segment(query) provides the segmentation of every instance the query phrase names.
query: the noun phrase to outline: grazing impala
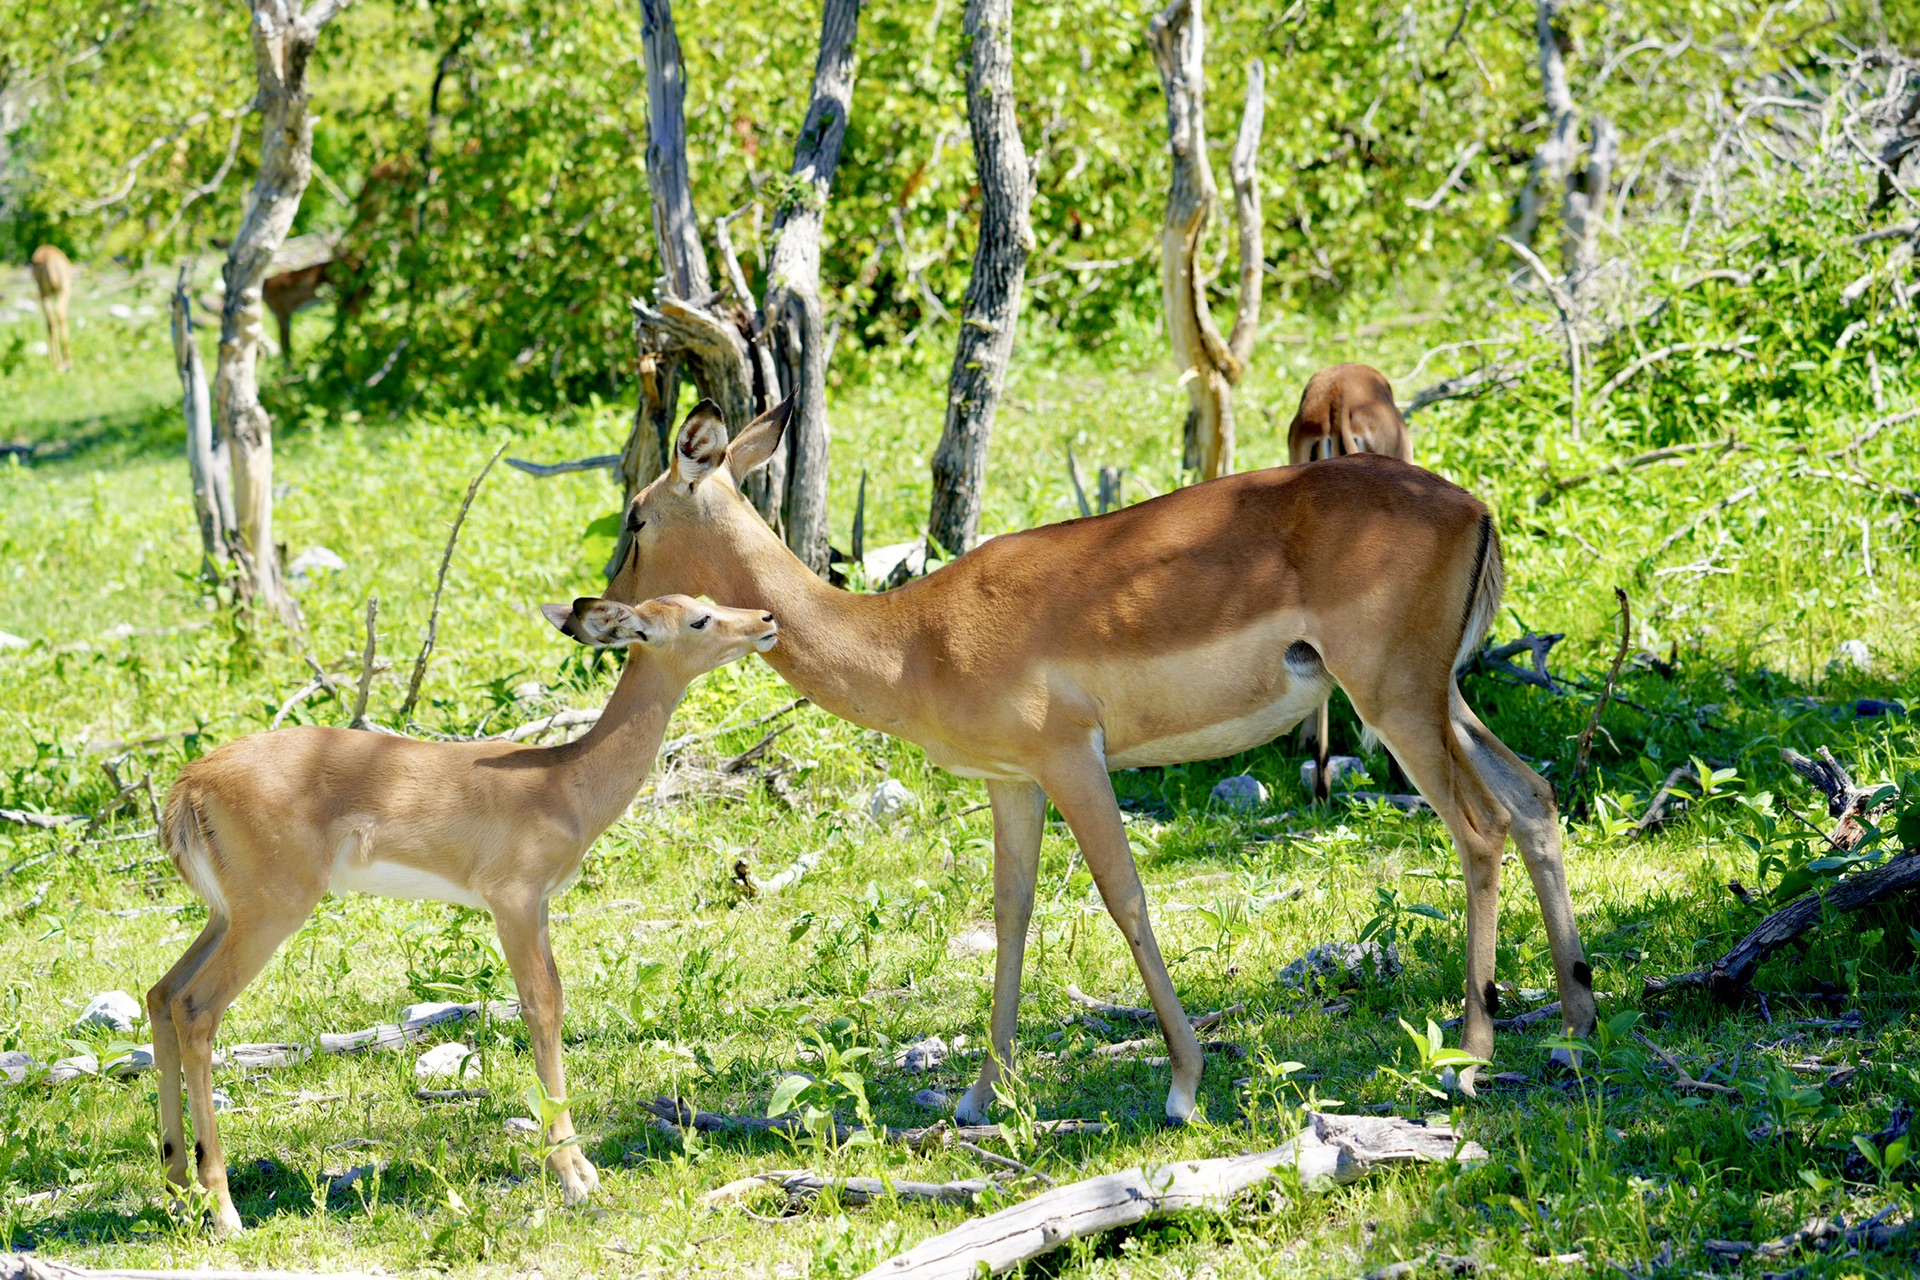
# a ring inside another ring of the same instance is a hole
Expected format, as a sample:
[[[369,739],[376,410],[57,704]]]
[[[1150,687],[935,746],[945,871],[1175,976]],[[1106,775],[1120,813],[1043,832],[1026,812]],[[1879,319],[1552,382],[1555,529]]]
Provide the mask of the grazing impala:
[[[1382,454],[1410,462],[1414,461],[1410,431],[1396,404],[1388,380],[1375,368],[1357,364],[1342,364],[1316,372],[1308,382],[1288,432],[1289,461],[1293,465],[1356,453]],[[1324,699],[1302,734],[1311,736],[1315,751],[1314,794],[1318,799],[1328,799],[1329,703]]]
[[[679,596],[630,607],[588,598],[542,610],[565,634],[588,645],[632,648],[606,710],[589,734],[570,744],[538,749],[501,742],[445,743],[337,728],[291,727],[238,740],[188,765],[169,795],[161,834],[175,868],[208,907],[208,924],[147,998],[160,1081],[161,1150],[171,1184],[189,1183],[181,1104],[182,1069],[195,1132],[194,1157],[199,1179],[213,1197],[218,1230],[239,1231],[212,1106],[211,1045],[224,1011],[331,889],[451,902],[492,912],[520,1000],[540,1082],[554,1099],[566,1096],[561,1054],[562,994],[548,935],[548,903],[576,879],[588,846],[627,808],[650,770],[670,715],[694,677],[776,642],[772,614],[711,606]],[[597,1187],[596,1171],[582,1152],[567,1144],[548,1157],[570,1205]],[[570,1115],[562,1113],[546,1132],[556,1146],[574,1135]]]
[[[71,369],[71,351],[68,320],[68,308],[76,271],[70,259],[57,247],[42,244],[31,256],[30,265],[48,335],[48,351],[50,360],[56,370],[65,371]]]
[[[277,320],[282,361],[291,362],[293,354],[291,321],[294,315],[319,303],[319,286],[326,281],[332,261],[322,261],[303,268],[279,273],[266,277],[262,284],[262,302]]]
[[[1193,1112],[1203,1059],[1159,952],[1108,771],[1219,757],[1256,746],[1299,723],[1338,682],[1445,821],[1461,850],[1468,896],[1464,1048],[1483,1058],[1492,1051],[1498,877],[1506,835],[1514,834],[1543,908],[1568,1030],[1585,1035],[1594,1023],[1594,997],[1566,886],[1552,789],[1479,723],[1452,678],[1457,662],[1475,649],[1499,606],[1503,566],[1487,508],[1457,486],[1395,459],[1362,455],[1220,478],[1109,514],[996,537],[925,578],[877,596],[836,591],[804,568],[739,493],[741,480],[770,457],[786,425],[790,403],[761,416],[730,442],[716,405],[697,405],[678,434],[671,467],[632,500],[625,519],[632,546],[608,594],[634,600],[668,588],[775,610],[788,637],[768,661],[800,692],[832,713],[920,744],[935,765],[985,781],[994,817],[996,958],[989,1057],[957,1111],[969,1122],[984,1115],[1015,1038],[1019,986],[1048,798],[1069,824],[1106,905],[1130,947],[1171,1053],[1168,1117],[1183,1121]]]

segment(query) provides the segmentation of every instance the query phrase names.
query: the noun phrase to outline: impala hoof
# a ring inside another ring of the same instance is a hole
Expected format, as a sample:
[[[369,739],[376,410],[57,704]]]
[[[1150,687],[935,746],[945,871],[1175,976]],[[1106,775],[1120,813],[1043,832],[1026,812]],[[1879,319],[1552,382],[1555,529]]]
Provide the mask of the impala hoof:
[[[988,1111],[991,1098],[990,1089],[983,1098],[981,1088],[976,1084],[965,1093],[956,1105],[954,1113],[956,1122],[963,1126],[980,1125],[988,1122]]]
[[[1172,1125],[1183,1125],[1191,1120],[1197,1108],[1196,1091],[1192,1088],[1175,1085],[1170,1091],[1167,1098],[1165,1112],[1168,1123]]]
[[[1572,1074],[1578,1074],[1582,1068],[1578,1052],[1563,1047],[1553,1049],[1549,1056],[1549,1070],[1556,1069]]]
[[[230,1206],[225,1206],[215,1211],[212,1222],[212,1231],[215,1236],[223,1238],[244,1234],[244,1229],[236,1210]]]

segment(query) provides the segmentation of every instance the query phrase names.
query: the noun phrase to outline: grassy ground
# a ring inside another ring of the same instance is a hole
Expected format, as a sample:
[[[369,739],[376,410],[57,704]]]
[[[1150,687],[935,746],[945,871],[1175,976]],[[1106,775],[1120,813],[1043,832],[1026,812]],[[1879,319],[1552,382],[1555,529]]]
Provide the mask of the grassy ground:
[[[1830,448],[1862,423],[1815,412],[1743,453],[1608,476],[1541,507],[1539,451],[1560,475],[1645,447],[1636,418],[1610,410],[1576,447],[1552,414],[1522,408],[1508,433],[1468,433],[1448,410],[1418,419],[1421,458],[1488,497],[1502,516],[1512,608],[1496,632],[1567,631],[1555,665],[1577,682],[1563,698],[1471,675],[1467,695],[1513,747],[1563,781],[1615,635],[1613,583],[1635,593],[1635,646],[1676,665],[1630,664],[1567,833],[1572,891],[1608,1017],[1637,1027],[1735,1098],[1685,1094],[1630,1035],[1591,1057],[1598,1075],[1556,1082],[1540,1071],[1548,1027],[1502,1036],[1498,1067],[1524,1077],[1454,1112],[1491,1161],[1381,1176],[1325,1196],[1279,1192],[1232,1216],[1200,1216],[1079,1247],[1034,1269],[1058,1276],[1344,1275],[1439,1249],[1504,1274],[1672,1274],[1721,1268],[1703,1242],[1776,1237],[1809,1216],[1920,1209],[1912,1162],[1886,1176],[1861,1163],[1854,1141],[1920,1101],[1913,919],[1890,910],[1837,922],[1761,973],[1768,1008],[1719,1009],[1696,997],[1642,1004],[1641,979],[1702,964],[1760,918],[1723,887],[1732,878],[1765,892],[1811,851],[1789,811],[1824,819],[1777,763],[1778,747],[1828,745],[1864,779],[1897,781],[1920,757],[1906,718],[1855,718],[1850,700],[1914,689],[1917,550],[1912,510],[1874,494],[1785,477],[1793,441]],[[672,730],[709,733],[597,847],[557,929],[576,1117],[604,1182],[590,1212],[563,1212],[526,1139],[507,1131],[532,1072],[516,1023],[476,1036],[490,1098],[446,1106],[416,1102],[412,1052],[216,1076],[235,1104],[222,1123],[246,1236],[217,1244],[161,1194],[151,1077],[0,1088],[0,1242],[91,1265],[433,1269],[452,1274],[848,1275],[963,1218],[960,1209],[824,1205],[773,1221],[701,1206],[703,1191],[767,1167],[940,1179],[987,1173],[969,1154],[660,1132],[637,1102],[672,1093],[715,1111],[762,1113],[781,1076],[848,1049],[876,1118],[898,1126],[931,1121],[914,1092],[964,1087],[986,1028],[991,845],[981,786],[930,771],[919,751],[802,708],[772,748],[791,785],[720,780],[713,768],[762,734],[733,728],[791,696],[757,660],[705,679]],[[1352,806],[1310,809],[1285,744],[1235,758],[1120,777],[1164,949],[1190,1011],[1246,1003],[1219,1031],[1250,1057],[1209,1063],[1201,1124],[1163,1129],[1164,1068],[1088,1054],[1108,1034],[1076,1025],[1066,986],[1139,1003],[1138,980],[1057,827],[1047,837],[1020,1039],[1032,1051],[1018,1101],[1032,1115],[1112,1117],[1112,1132],[1051,1143],[1008,1132],[1019,1158],[1056,1178],[1270,1146],[1291,1132],[1304,1094],[1339,1109],[1445,1107],[1381,1068],[1422,1075],[1398,1025],[1459,1012],[1463,894],[1449,840],[1433,820]],[[187,757],[266,724],[307,670],[278,635],[240,632],[202,598],[171,371],[159,298],[107,280],[79,305],[78,374],[56,379],[31,359],[23,277],[0,295],[0,348],[23,356],[0,384],[0,437],[60,443],[39,461],[0,467],[0,629],[29,643],[0,653],[0,806],[91,813],[114,795],[102,764],[164,787]],[[291,555],[324,544],[347,562],[301,588],[318,654],[357,668],[363,598],[380,595],[382,650],[404,670],[417,643],[445,530],[468,476],[502,438],[521,456],[556,460],[615,448],[623,412],[599,407],[543,416],[484,412],[389,422],[298,412],[279,441],[280,523]],[[498,472],[481,492],[459,549],[420,728],[489,731],[605,697],[612,677],[549,632],[532,606],[592,589],[604,551],[581,533],[611,502],[604,478]],[[0,1048],[64,1057],[79,1006],[103,989],[142,993],[192,936],[203,912],[165,864],[137,807],[109,818],[89,841],[0,825]],[[332,897],[229,1013],[222,1041],[298,1041],[383,1020],[414,999],[511,991],[484,917],[457,908]],[[1013,375],[995,446],[988,528],[1010,529],[1071,515],[1063,442],[1085,466],[1126,465],[1129,500],[1170,487],[1182,396],[1149,334],[1095,353],[1030,353]],[[940,387],[899,374],[835,395],[836,530],[848,528],[853,476],[870,471],[869,544],[911,537],[922,517]],[[1401,329],[1363,346],[1333,337],[1382,309],[1318,324],[1306,344],[1268,344],[1242,401],[1242,466],[1271,464],[1304,373],[1341,357],[1404,373],[1439,332]],[[1405,971],[1337,999],[1298,995],[1276,973],[1311,946],[1371,931],[1397,944]],[[1544,935],[1525,876],[1507,877],[1498,972],[1522,1008],[1552,998]],[[1629,842],[1624,828],[1668,770],[1696,755],[1733,775],[1659,835]],[[740,857],[764,877],[817,849],[819,869],[781,895],[742,904],[727,883]],[[1820,1275],[1910,1274],[1912,1257],[1806,1255],[1746,1268],[1810,1266]],[[1267,810],[1230,816],[1206,802],[1213,781],[1250,771],[1274,793]],[[920,801],[909,820],[878,829],[863,802],[883,776],[903,780]],[[959,1051],[931,1076],[894,1069],[898,1046],[937,1033]],[[1870,459],[1911,485],[1911,428],[1883,436]],[[291,718],[338,724],[345,711],[321,700]],[[1869,646],[1865,669],[1832,660],[1855,638]],[[377,717],[401,696],[391,676],[374,686]],[[361,1164],[379,1171],[331,1192],[329,1178]]]

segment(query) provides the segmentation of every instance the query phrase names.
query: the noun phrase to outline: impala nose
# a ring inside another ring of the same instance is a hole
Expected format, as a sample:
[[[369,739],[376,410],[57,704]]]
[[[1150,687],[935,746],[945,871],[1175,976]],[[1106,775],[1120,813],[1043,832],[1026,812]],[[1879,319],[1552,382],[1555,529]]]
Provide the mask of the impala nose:
[[[763,612],[762,616],[762,620],[769,623],[773,623],[775,619],[773,614],[769,612]]]

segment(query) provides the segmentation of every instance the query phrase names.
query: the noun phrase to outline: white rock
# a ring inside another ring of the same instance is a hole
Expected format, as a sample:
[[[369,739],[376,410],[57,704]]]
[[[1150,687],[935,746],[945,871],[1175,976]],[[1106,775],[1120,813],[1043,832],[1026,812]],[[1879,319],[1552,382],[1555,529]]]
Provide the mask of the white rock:
[[[963,957],[995,953],[997,941],[994,931],[984,927],[977,927],[955,935],[950,941],[948,947],[950,955],[957,957]]]
[[[868,811],[875,822],[883,826],[889,825],[908,809],[918,805],[917,797],[903,784],[896,779],[889,778],[881,782],[874,790],[869,799]]]
[[[1361,944],[1339,941],[1318,945],[1279,971],[1278,980],[1282,985],[1298,991],[1357,988],[1367,977],[1383,981],[1397,976],[1401,970],[1401,962],[1396,947],[1383,948],[1376,940]]]
[[[0,631],[0,649],[22,649],[30,647],[31,642],[24,638],[13,634]]]
[[[38,1070],[39,1064],[31,1055],[23,1051],[9,1051],[0,1054],[0,1084],[18,1085],[24,1083],[27,1077]]]
[[[1328,765],[1329,783],[1331,789],[1350,789],[1369,779],[1363,762],[1359,757],[1334,755],[1329,757]],[[1316,767],[1316,761],[1306,760],[1301,765],[1301,785],[1306,791],[1313,792]]]
[[[1257,808],[1268,802],[1268,792],[1264,785],[1250,775],[1241,774],[1225,778],[1214,785],[1211,795],[1214,801],[1232,808],[1241,809]]]
[[[346,562],[337,553],[323,546],[315,546],[305,550],[288,565],[287,573],[294,582],[303,583],[308,581],[315,570],[338,570],[346,567]]]
[[[231,1110],[234,1105],[233,1100],[226,1090],[219,1088],[214,1088],[211,1092],[210,1097],[215,1113]]]
[[[945,1092],[935,1089],[923,1089],[913,1094],[912,1101],[916,1106],[938,1112],[949,1111],[951,1105],[950,1097]]]
[[[128,322],[134,318],[134,309],[125,303],[115,303],[108,306],[108,314],[114,318]]]
[[[1852,668],[1861,671],[1871,670],[1871,653],[1866,643],[1859,639],[1850,639],[1840,643],[1836,649],[1834,665]]]
[[[82,1054],[57,1061],[50,1067],[47,1077],[48,1083],[57,1084],[85,1075],[98,1075],[98,1060],[91,1054]]]
[[[504,1131],[510,1135],[521,1136],[538,1136],[541,1132],[541,1127],[538,1122],[530,1118],[517,1116],[512,1116],[504,1119]]]
[[[467,1045],[456,1041],[438,1045],[424,1053],[415,1062],[415,1074],[417,1078],[426,1079],[454,1077],[475,1078],[480,1075],[480,1064],[477,1056],[468,1058],[472,1051]],[[463,1059],[467,1063],[462,1071]]]
[[[87,1005],[73,1027],[76,1032],[84,1032],[97,1028],[104,1028],[122,1034],[132,1032],[143,1014],[142,1006],[130,995],[121,991],[108,991],[95,996]]]
[[[896,1066],[909,1074],[920,1074],[939,1067],[949,1052],[947,1043],[940,1036],[930,1036],[917,1039],[896,1053],[894,1060]]]
[[[126,1055],[111,1063],[107,1073],[114,1078],[124,1078],[154,1069],[155,1063],[152,1045],[148,1044],[134,1047]]]

